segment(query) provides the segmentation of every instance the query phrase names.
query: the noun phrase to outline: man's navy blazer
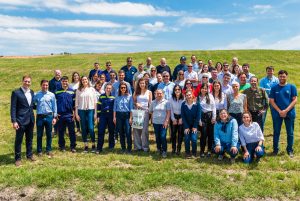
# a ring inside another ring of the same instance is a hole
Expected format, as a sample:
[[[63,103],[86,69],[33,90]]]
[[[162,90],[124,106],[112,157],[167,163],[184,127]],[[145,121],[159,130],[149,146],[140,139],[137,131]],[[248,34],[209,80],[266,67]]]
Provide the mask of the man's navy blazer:
[[[24,92],[21,87],[20,88],[13,91],[11,97],[11,111],[10,109],[11,115],[11,121],[12,123],[16,122],[20,125],[27,125],[30,123],[34,123],[33,101],[34,95],[34,93],[31,89],[30,91],[32,98],[31,104],[29,105],[25,95]]]

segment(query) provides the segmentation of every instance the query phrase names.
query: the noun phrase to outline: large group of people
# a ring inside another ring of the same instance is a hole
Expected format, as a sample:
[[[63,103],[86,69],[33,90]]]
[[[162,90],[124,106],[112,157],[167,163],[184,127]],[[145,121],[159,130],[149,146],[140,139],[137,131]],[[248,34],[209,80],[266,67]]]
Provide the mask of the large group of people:
[[[250,65],[246,63],[242,65],[238,65],[238,58],[234,57],[231,64],[218,62],[213,67],[213,60],[208,60],[207,64],[192,55],[190,63],[185,56],[180,57],[180,62],[174,69],[173,74],[165,58],[161,58],[159,65],[155,67],[150,57],[146,58],[146,64],[139,63],[137,69],[133,64],[132,56],[126,59],[126,64],[119,71],[114,70],[111,60],[105,63],[106,67],[102,69],[97,61],[88,76],[82,76],[77,72],[73,72],[70,79],[59,70],[55,70],[53,79],[40,81],[41,90],[35,93],[30,89],[32,79],[29,74],[23,76],[21,87],[13,91],[11,97],[11,121],[16,132],[15,145],[15,166],[21,166],[21,146],[24,133],[26,138],[26,156],[29,160],[34,161],[32,146],[34,123],[36,122],[37,138],[37,156],[43,156],[43,148],[42,144],[44,129],[46,134],[46,154],[49,158],[53,158],[52,145],[53,132],[58,134],[58,142],[59,148],[62,152],[66,151],[65,133],[67,129],[70,142],[70,151],[76,153],[76,132],[82,132],[83,152],[90,152],[98,154],[103,151],[106,127],[108,131],[108,150],[113,150],[116,142],[120,142],[122,152],[128,154],[134,151],[150,152],[149,125],[153,124],[157,153],[164,158],[168,157],[167,146],[167,133],[170,132],[171,153],[180,155],[183,142],[186,158],[193,158],[197,156],[198,135],[200,135],[200,158],[211,157],[214,153],[220,161],[228,154],[231,162],[235,162],[235,157],[241,152],[244,163],[250,163],[255,160],[259,160],[265,154],[264,141],[264,127],[268,108],[270,108],[273,122],[273,152],[276,156],[279,151],[279,139],[281,131],[282,122],[285,122],[287,137],[287,153],[292,159],[294,152],[293,147],[294,137],[295,105],[297,101],[297,91],[295,86],[287,82],[288,72],[284,70],[278,71],[278,79],[274,74],[274,67],[270,66],[266,67],[266,76],[260,80],[250,71]],[[136,125],[137,118],[135,113],[141,114],[143,118],[138,128]],[[36,121],[34,116],[34,109],[36,109]]]

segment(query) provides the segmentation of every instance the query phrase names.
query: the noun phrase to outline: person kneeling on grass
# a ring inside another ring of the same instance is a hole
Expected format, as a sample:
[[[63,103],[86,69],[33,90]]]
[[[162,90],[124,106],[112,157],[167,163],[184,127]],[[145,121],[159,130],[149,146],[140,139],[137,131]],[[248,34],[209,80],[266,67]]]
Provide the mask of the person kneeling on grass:
[[[243,123],[239,128],[239,136],[241,143],[242,146],[245,151],[243,155],[243,159],[245,163],[251,163],[256,156],[257,160],[258,161],[264,154],[264,145],[263,147],[264,137],[262,131],[258,123],[256,122],[252,122],[252,117],[250,113],[249,112],[245,112],[242,117]]]
[[[214,133],[215,149],[215,153],[218,154],[218,159],[221,160],[224,158],[225,151],[226,152],[230,155],[231,159],[230,158],[231,163],[235,163],[235,157],[237,156],[238,152],[237,146],[238,140],[238,126],[237,122],[234,118],[230,117],[227,110],[223,109],[220,112],[219,117],[220,115],[220,120],[215,124],[214,129]]]

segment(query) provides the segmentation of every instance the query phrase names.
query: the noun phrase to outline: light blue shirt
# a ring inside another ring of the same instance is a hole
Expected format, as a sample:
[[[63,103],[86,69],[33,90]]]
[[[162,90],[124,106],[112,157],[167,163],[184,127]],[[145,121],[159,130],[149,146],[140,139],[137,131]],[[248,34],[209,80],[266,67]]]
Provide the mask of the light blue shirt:
[[[133,99],[131,95],[126,95],[124,96],[117,96],[115,99],[113,110],[115,112],[131,112],[133,108]]]
[[[225,123],[223,123],[220,121],[217,122],[214,126],[214,140],[216,145],[221,145],[221,143],[230,143],[232,147],[236,147],[238,142],[238,125],[236,120],[235,119],[231,119],[230,121],[226,123],[226,127],[225,131],[226,132],[222,131],[222,125],[223,127]]]
[[[193,63],[192,62],[193,67],[193,71],[198,72],[199,70],[199,66],[197,62]]]
[[[40,91],[36,93],[33,99],[33,102],[36,106],[37,114],[42,114],[53,113],[53,116],[56,117],[57,115],[57,107],[55,95],[52,92],[48,91],[46,92]]]
[[[275,85],[279,83],[279,79],[277,77],[273,76],[272,76],[271,80],[269,77],[265,77],[260,80],[260,87],[265,89],[266,92],[269,97],[271,89],[274,85]]]
[[[120,83],[120,81],[115,82],[112,86],[112,93],[111,91],[112,96],[113,96],[117,97],[118,95]],[[126,83],[129,94],[132,95],[131,87],[129,83],[125,81],[122,81]]]
[[[173,89],[175,85],[174,83],[169,81],[168,83],[162,82],[158,85],[158,89],[162,89],[164,92],[164,97],[167,101],[168,100],[172,97]]]

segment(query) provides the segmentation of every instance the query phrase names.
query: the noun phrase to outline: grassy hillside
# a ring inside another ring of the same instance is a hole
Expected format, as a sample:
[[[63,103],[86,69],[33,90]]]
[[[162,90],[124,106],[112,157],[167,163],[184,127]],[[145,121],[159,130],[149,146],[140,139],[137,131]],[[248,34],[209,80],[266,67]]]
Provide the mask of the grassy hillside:
[[[271,156],[272,148],[272,124],[270,114],[268,117],[265,130],[267,156],[262,159],[260,163],[248,166],[239,161],[232,166],[227,162],[218,162],[216,158],[208,159],[195,159],[189,160],[179,157],[169,155],[167,159],[163,160],[155,154],[155,147],[154,136],[151,135],[151,154],[144,154],[136,153],[130,156],[119,154],[119,143],[115,152],[111,153],[107,150],[101,155],[75,153],[60,153],[57,149],[57,137],[53,141],[53,145],[55,157],[50,160],[45,157],[39,158],[37,162],[31,163],[24,160],[21,168],[14,168],[14,137],[15,133],[11,126],[9,112],[11,91],[20,86],[22,74],[32,74],[33,79],[32,89],[38,91],[40,79],[52,79],[54,69],[61,69],[64,75],[71,76],[72,71],[77,71],[81,74],[87,74],[97,60],[103,68],[106,60],[111,60],[113,68],[117,70],[126,63],[127,56],[133,57],[134,65],[140,62],[145,62],[147,56],[152,57],[153,64],[158,65],[161,57],[165,57],[171,69],[178,64],[180,56],[184,55],[189,57],[193,54],[204,61],[211,59],[215,62],[220,61],[226,61],[230,62],[232,57],[237,56],[240,64],[249,63],[251,72],[255,74],[260,78],[265,75],[265,67],[271,65],[275,67],[276,72],[281,69],[289,71],[289,81],[300,87],[300,51],[240,50],[242,51],[188,51],[166,52],[150,52],[123,54],[84,54],[35,58],[0,58],[0,83],[1,87],[0,96],[0,166],[0,189],[7,194],[17,192],[29,186],[36,192],[32,198],[38,198],[46,192],[54,191],[58,194],[53,199],[63,200],[68,198],[64,193],[72,192],[78,198],[99,199],[109,195],[108,200],[120,196],[132,199],[131,194],[144,194],[150,191],[160,191],[167,188],[171,189],[167,197],[158,199],[172,199],[178,190],[188,195],[195,194],[205,198],[233,199],[238,198],[275,198],[300,199],[300,161],[299,114],[295,123],[295,156],[292,160],[285,154],[286,136],[284,126],[282,130],[280,155],[276,157]],[[81,138],[78,137],[78,148],[82,148]],[[34,151],[36,148],[36,134],[34,134]],[[298,102],[297,107],[297,113],[300,107]],[[193,198],[188,196],[181,199]],[[24,145],[21,151],[25,151]],[[4,195],[0,193],[0,198]]]

